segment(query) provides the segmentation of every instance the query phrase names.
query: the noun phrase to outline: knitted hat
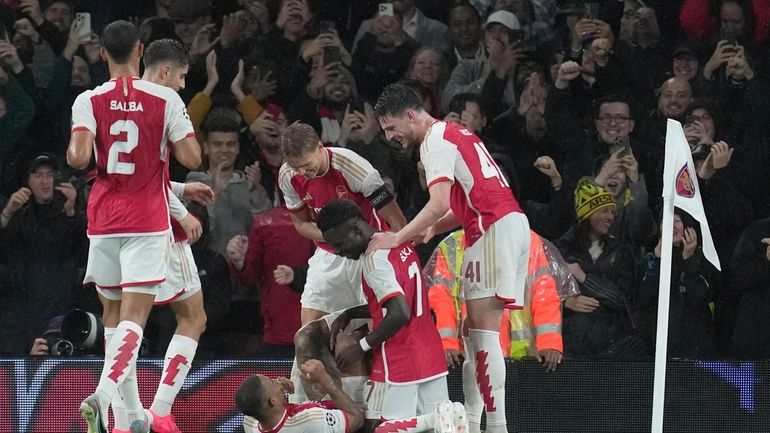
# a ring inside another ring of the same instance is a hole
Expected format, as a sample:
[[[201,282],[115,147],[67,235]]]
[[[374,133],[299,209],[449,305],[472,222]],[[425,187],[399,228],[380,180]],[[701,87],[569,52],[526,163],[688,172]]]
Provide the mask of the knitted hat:
[[[578,222],[582,222],[588,218],[594,213],[599,210],[606,207],[615,207],[615,200],[612,194],[604,190],[601,186],[597,185],[587,178],[584,178],[579,181],[575,191],[575,205]]]

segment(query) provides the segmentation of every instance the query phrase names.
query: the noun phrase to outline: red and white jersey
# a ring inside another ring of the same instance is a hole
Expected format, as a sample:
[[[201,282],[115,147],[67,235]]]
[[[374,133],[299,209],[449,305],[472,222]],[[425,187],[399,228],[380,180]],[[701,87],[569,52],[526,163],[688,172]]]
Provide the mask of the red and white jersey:
[[[370,376],[371,380],[388,383],[407,384],[424,382],[447,374],[447,368],[440,337],[432,319],[428,302],[427,288],[424,282],[418,256],[412,247],[410,241],[394,249],[378,250],[365,257],[363,269],[363,288],[375,329],[379,326],[385,314],[383,305],[391,298],[401,295],[405,296],[411,315],[409,322],[397,333],[378,347],[373,347],[373,360]]]
[[[243,425],[246,433],[343,433],[347,433],[349,424],[348,415],[344,411],[337,409],[332,401],[316,401],[299,404],[286,404],[284,414],[280,422],[272,428],[265,428],[253,417],[245,416]]]
[[[512,212],[521,212],[521,209],[501,171],[479,138],[461,125],[438,121],[430,127],[420,148],[420,157],[425,169],[428,187],[442,181],[451,181],[450,206],[454,214],[465,230],[467,246],[472,245],[495,221]]]
[[[325,148],[329,159],[329,169],[324,175],[309,179],[298,173],[286,164],[281,167],[279,177],[279,186],[283,193],[286,205],[289,211],[296,212],[306,206],[310,209],[311,218],[315,221],[321,208],[332,200],[339,199],[347,199],[356,203],[371,226],[380,231],[384,231],[389,229],[386,222],[380,217],[372,204],[379,196],[378,192],[384,191],[384,183],[378,171],[367,161],[362,157],[350,150],[342,148]],[[318,247],[330,252],[334,253],[334,249],[324,242],[315,242]]]
[[[174,143],[189,136],[194,136],[194,131],[184,104],[178,94],[171,89],[133,77],[118,77],[79,95],[72,106],[72,131],[87,130],[94,134],[94,151],[96,163],[96,179],[88,201],[88,236],[95,237],[134,236],[164,234],[169,231],[169,214],[166,188],[167,142]]]

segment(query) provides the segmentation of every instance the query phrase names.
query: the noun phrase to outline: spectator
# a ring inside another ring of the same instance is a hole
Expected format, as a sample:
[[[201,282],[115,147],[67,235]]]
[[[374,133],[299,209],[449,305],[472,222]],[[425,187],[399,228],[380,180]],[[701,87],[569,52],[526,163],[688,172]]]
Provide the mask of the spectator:
[[[730,265],[732,270],[730,284],[740,302],[734,332],[732,336],[737,352],[742,358],[763,359],[770,357],[770,287],[767,283],[770,279],[770,218],[764,218],[754,222],[747,227],[738,240]]]
[[[449,11],[448,27],[451,38],[451,51],[446,58],[450,72],[460,60],[481,60],[485,55],[484,48],[481,42],[481,36],[480,17],[477,10],[472,6],[466,3],[459,3],[451,8]]]
[[[536,53],[544,59],[549,59],[558,47],[558,35],[555,28],[556,17],[559,11],[556,0],[495,0],[494,5],[494,11],[506,10],[512,13],[518,18],[524,33],[524,46],[527,51]]]
[[[715,278],[716,271],[710,263],[706,261],[699,246],[697,230],[691,226],[694,221],[681,211],[676,208],[673,220],[673,243],[670,290],[669,324],[667,353],[669,358],[705,359],[716,355],[716,342],[714,328],[714,317],[709,304],[714,300]],[[635,317],[640,334],[644,337],[651,348],[655,347],[658,298],[661,262],[661,239],[653,251],[647,254],[645,262],[645,272],[640,288]]]
[[[385,86],[396,81],[406,74],[410,61],[419,47],[419,43],[409,37],[399,24],[402,18],[401,14],[397,12],[393,16],[381,14],[373,18],[354,49],[352,71],[357,81],[361,86],[360,91],[365,98],[371,101],[375,101]]]
[[[762,0],[741,1],[731,0],[723,0],[716,2],[701,0],[685,0],[682,5],[679,16],[679,21],[683,32],[689,37],[705,40],[712,39],[717,35],[721,37],[728,36],[744,41],[751,40],[757,44],[762,44],[767,41],[768,33],[768,23],[770,19],[770,6]]]
[[[431,47],[442,53],[448,51],[450,38],[448,29],[445,24],[425,16],[421,10],[414,5],[414,0],[397,0],[392,2],[394,15],[400,15],[401,28],[405,34],[419,45]],[[370,33],[373,27],[377,27],[379,15],[369,20],[363,21],[354,40],[353,49],[354,52],[358,50],[358,45],[366,33]]]
[[[253,218],[271,207],[267,194],[260,183],[261,174],[257,164],[246,167],[245,172],[234,169],[234,163],[240,151],[240,146],[238,134],[239,124],[233,120],[223,116],[210,117],[204,126],[205,139],[203,149],[208,161],[208,170],[188,173],[187,182],[202,182],[214,189],[216,196],[213,204],[208,207],[211,229],[211,236],[209,248],[223,256],[226,256],[226,245],[233,236],[247,234]]]
[[[487,57],[483,59],[467,60],[460,61],[452,72],[443,95],[444,108],[447,112],[448,104],[454,96],[460,93],[468,93],[502,95],[494,99],[501,99],[508,108],[515,106],[516,102],[513,80],[516,67],[524,55],[522,43],[523,34],[517,16],[507,11],[501,10],[490,15],[484,26],[484,41]]]
[[[410,61],[408,69],[406,74],[406,78],[418,81],[422,84],[430,95],[431,102],[431,106],[428,112],[437,117],[441,117],[440,115],[442,106],[441,99],[446,82],[448,77],[448,73],[444,59],[441,54],[431,47],[422,47],[415,52]]]
[[[259,163],[259,167],[261,174],[261,184],[265,189],[274,207],[277,207],[284,203],[283,196],[278,185],[279,171],[283,161],[280,145],[280,132],[285,126],[286,118],[282,108],[270,103],[255,121],[248,128],[253,135],[256,145],[256,159]]]
[[[19,355],[28,354],[34,338],[42,334],[44,326],[50,318],[61,315],[78,306],[86,306],[94,300],[93,292],[88,296],[83,293],[78,272],[79,267],[77,249],[82,246],[86,222],[84,212],[76,207],[77,193],[71,182],[64,180],[59,170],[59,164],[52,155],[42,154],[33,159],[28,166],[26,185],[13,194],[0,215],[0,235],[5,251],[13,251],[8,256],[8,268],[11,274],[10,285],[2,295],[0,303],[0,344],[2,353]]]
[[[581,295],[567,299],[563,330],[565,355],[569,357],[594,358],[637,358],[646,354],[643,342],[634,333],[629,313],[629,309],[634,298],[635,263],[637,259],[634,255],[630,244],[614,238],[610,233],[614,217],[613,209],[615,205],[613,195],[584,178],[578,184],[575,194],[577,222],[564,236],[554,242],[568,264],[572,274],[578,282]]]
[[[23,140],[28,129],[35,115],[35,107],[32,99],[19,84],[14,75],[10,75],[0,66],[0,152],[3,156],[0,163],[0,177],[2,188],[2,193],[10,195],[12,188],[17,185],[16,174],[9,162],[13,160],[19,143]],[[0,41],[0,53],[9,52],[10,46]]]
[[[26,16],[34,27],[34,29],[55,53],[60,54],[66,44],[67,35],[74,19],[74,8],[71,2],[67,0],[46,0],[41,4],[39,0],[27,0],[21,6],[21,10]]]
[[[201,45],[204,45],[209,42],[206,38],[211,38],[214,26],[209,24],[212,19],[212,12],[210,0],[198,0],[176,1],[172,2],[168,12],[168,17],[174,24],[174,31],[181,42],[190,49],[192,55],[204,55],[207,53],[198,51]]]
[[[304,287],[308,261],[312,255],[314,247],[312,242],[298,234],[293,225],[290,214],[284,205],[272,209],[256,217],[253,222],[249,236],[237,236],[230,240],[227,249],[231,275],[237,281],[247,286],[258,286],[260,294],[260,309],[264,322],[262,356],[294,357],[294,335],[300,327],[300,297]]]

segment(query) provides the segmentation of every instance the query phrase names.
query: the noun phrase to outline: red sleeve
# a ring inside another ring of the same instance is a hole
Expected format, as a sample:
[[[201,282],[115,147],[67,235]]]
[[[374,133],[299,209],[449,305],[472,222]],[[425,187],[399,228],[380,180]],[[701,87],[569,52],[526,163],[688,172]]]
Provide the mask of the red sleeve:
[[[443,182],[449,182],[453,181],[449,178],[447,177],[439,177],[430,182],[427,186],[428,189],[432,186],[438,183]]]
[[[231,276],[238,282],[244,285],[249,286],[255,285],[261,271],[262,263],[262,256],[264,249],[262,246],[263,236],[260,227],[259,220],[255,219],[252,224],[251,231],[248,240],[248,245],[244,261],[244,267],[240,272],[230,263]]]
[[[680,10],[679,17],[680,26],[684,35],[689,38],[704,40],[708,38],[710,33],[710,0],[685,0]]]

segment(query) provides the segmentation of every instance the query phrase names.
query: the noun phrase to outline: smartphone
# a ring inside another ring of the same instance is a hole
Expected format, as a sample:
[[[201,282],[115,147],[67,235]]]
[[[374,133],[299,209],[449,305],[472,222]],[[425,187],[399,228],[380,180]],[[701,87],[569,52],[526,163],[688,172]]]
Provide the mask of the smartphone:
[[[328,65],[332,63],[340,62],[342,61],[340,51],[338,47],[334,46],[328,46],[323,48],[323,64]]]
[[[79,24],[80,28],[78,34],[80,36],[90,36],[92,32],[91,25],[91,14],[87,12],[82,13],[77,13],[75,19]]]
[[[267,112],[269,116],[272,121],[277,122],[282,112],[282,109],[278,106],[274,104],[270,103],[269,103],[265,109]]]
[[[630,144],[630,140],[629,136],[618,138],[617,143],[622,149],[618,154],[618,158],[622,158],[628,155],[633,155],[632,150]]]
[[[336,30],[336,26],[334,22],[332,21],[320,21],[319,26],[319,34],[330,33],[334,33]]]
[[[394,10],[393,3],[380,3],[379,6],[379,15],[383,15],[394,16]]]
[[[359,112],[363,114],[365,113],[365,103],[364,99],[360,98],[356,98],[350,102],[350,111],[351,113],[355,112]]]

